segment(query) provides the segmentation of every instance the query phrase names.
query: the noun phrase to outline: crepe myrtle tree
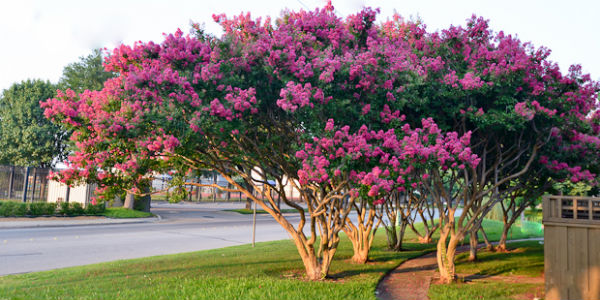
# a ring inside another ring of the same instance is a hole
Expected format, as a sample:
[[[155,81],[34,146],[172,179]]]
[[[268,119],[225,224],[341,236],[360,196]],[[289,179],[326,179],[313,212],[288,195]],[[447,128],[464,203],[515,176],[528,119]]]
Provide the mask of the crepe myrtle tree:
[[[427,32],[423,24],[407,22],[397,16],[383,25],[386,34],[409,42],[413,51],[412,61],[419,61],[423,68],[412,84],[407,84],[401,94],[395,95],[400,101],[390,103],[391,110],[396,109],[399,102],[403,104],[402,112],[410,124],[416,124],[425,116],[435,116],[437,123],[443,131],[455,131],[461,134],[471,131],[471,149],[481,160],[466,183],[470,184],[474,200],[468,209],[473,221],[467,231],[475,231],[488,211],[508,192],[501,189],[511,188],[507,183],[527,176],[529,169],[546,168],[554,178],[572,178],[576,180],[593,180],[598,171],[598,118],[597,107],[598,83],[591,80],[589,75],[582,74],[579,66],[572,66],[567,74],[563,74],[555,63],[548,59],[550,52],[547,48],[537,48],[503,32],[492,32],[483,18],[473,17],[467,21],[467,26],[453,26],[439,32]]]
[[[332,139],[315,139],[316,145],[306,143],[306,151],[312,155],[319,155],[320,159],[327,157],[331,159],[344,157],[349,160],[341,165],[351,169],[334,170],[334,175],[349,171],[350,186],[358,191],[358,197],[351,205],[357,212],[357,224],[347,218],[344,229],[352,243],[354,251],[352,260],[357,263],[366,263],[376,229],[382,219],[376,218],[377,206],[384,205],[389,195],[395,192],[411,193],[421,185],[421,179],[428,176],[421,177],[414,173],[418,166],[430,168],[437,168],[447,163],[462,160],[473,165],[477,164],[479,160],[476,155],[470,154],[469,143],[469,133],[459,138],[457,132],[442,133],[432,119],[422,119],[422,127],[412,128],[406,123],[399,132],[393,129],[383,130],[369,130],[364,124],[354,135],[348,132],[349,127],[345,126],[335,132]],[[325,174],[324,170],[309,170],[313,180],[317,180],[320,174]],[[328,121],[326,128],[332,131],[334,127],[333,120]],[[297,156],[306,158],[305,151],[298,151]],[[336,144],[341,144],[344,148],[335,148]],[[320,162],[318,166],[325,166],[326,162]],[[457,167],[457,163],[453,163],[450,167]],[[324,154],[323,149],[329,149]],[[305,170],[301,174],[303,179]]]
[[[228,18],[222,14],[213,17],[224,29],[224,35],[218,38],[206,35],[195,25],[193,35],[184,35],[181,31],[167,36],[161,44],[150,42],[119,46],[106,60],[105,70],[120,75],[106,81],[102,90],[78,93],[68,90],[42,103],[47,117],[71,128],[77,149],[69,160],[69,168],[56,176],[65,182],[84,181],[99,183],[100,191],[118,188],[139,195],[145,194],[137,187],[159,171],[183,174],[200,169],[213,169],[229,182],[231,188],[213,186],[224,190],[241,192],[258,204],[286,229],[296,244],[310,281],[326,277],[339,240],[337,235],[358,193],[352,182],[358,172],[347,167],[349,155],[364,155],[375,146],[353,150],[336,144],[336,151],[346,152],[346,156],[325,157],[317,152],[312,153],[305,147],[317,139],[328,139],[330,118],[345,128],[350,138],[364,125],[371,130],[379,130],[385,122],[399,117],[399,112],[386,106],[402,90],[396,87],[418,71],[402,59],[411,51],[404,40],[391,40],[374,25],[375,11],[367,9],[343,19],[336,17],[331,5],[311,12],[286,12],[275,21],[255,19],[246,14]],[[299,211],[300,221],[296,226],[289,222],[277,207],[274,195]],[[308,212],[288,198],[284,190],[287,183],[300,190],[308,208]],[[373,169],[359,169],[366,177]],[[207,186],[192,181],[183,185]],[[370,105],[382,111],[374,115]],[[318,170],[319,177],[310,172],[312,167]],[[252,190],[260,192],[264,198],[255,196]]]

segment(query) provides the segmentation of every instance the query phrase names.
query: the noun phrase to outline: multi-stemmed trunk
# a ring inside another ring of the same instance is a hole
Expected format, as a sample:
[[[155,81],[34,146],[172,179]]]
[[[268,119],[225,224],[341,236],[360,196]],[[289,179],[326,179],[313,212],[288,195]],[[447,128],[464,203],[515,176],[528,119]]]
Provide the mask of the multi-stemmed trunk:
[[[439,221],[436,225],[434,221],[433,208],[431,208],[424,197],[417,197],[414,193],[410,192],[406,194],[401,194],[396,191],[390,194],[382,206],[377,211],[379,220],[383,223],[386,232],[389,249],[399,251],[403,250],[403,241],[407,226],[416,234],[420,243],[431,243],[433,234],[439,226]],[[415,220],[418,214],[421,218],[424,228],[424,232],[419,231],[415,226]],[[401,199],[405,199],[403,204]],[[385,211],[385,219],[383,215]],[[387,222],[382,220],[387,219]]]
[[[517,205],[516,199],[519,194],[516,192],[514,192],[509,199],[508,207],[502,202],[500,202],[503,214],[503,227],[501,236],[498,244],[495,251],[502,252],[507,252],[507,247],[506,245],[508,237],[508,233],[510,229],[529,204],[532,202],[530,201],[524,201],[518,204]]]
[[[418,213],[421,218],[423,226],[423,232],[419,231],[415,226],[414,217],[412,222],[407,223],[410,227],[413,232],[417,235],[417,239],[419,243],[424,244],[432,243],[432,239],[433,235],[438,229],[440,225],[439,220],[436,224],[435,217],[433,212],[434,208],[432,204],[428,203],[426,199],[419,199],[417,207],[415,213]]]
[[[353,255],[352,260],[354,263],[365,264],[368,260],[368,255],[377,229],[382,219],[377,218],[377,222],[375,222],[376,216],[376,208],[366,200],[360,199],[358,203],[354,203],[353,205],[357,214],[357,224],[354,224],[349,218],[345,221],[345,225],[342,230],[346,233],[352,244],[353,248]]]
[[[304,208],[288,199],[286,195],[282,178],[276,178],[277,184],[273,185],[268,184],[263,174],[259,180],[263,185],[257,185],[253,176],[243,172],[238,172],[237,175],[245,179],[246,185],[241,184],[233,180],[231,176],[222,170],[218,172],[232,185],[231,189],[214,185],[205,185],[231,192],[241,192],[272,216],[287,232],[295,244],[304,266],[308,280],[322,280],[328,275],[330,267],[340,241],[339,234],[351,209],[354,198],[345,188],[345,183],[341,183],[326,192],[320,187],[309,186],[311,187],[300,186],[292,180],[288,181],[300,191],[307,204],[308,213]],[[298,210],[300,222],[295,226],[286,219],[277,205],[277,199],[272,195],[276,193],[285,204]],[[260,192],[261,197],[255,196],[247,186],[251,186],[254,191]],[[309,237],[303,232],[306,224],[310,231]]]
[[[497,246],[496,247],[496,251],[499,252],[505,252],[507,251],[507,247],[508,233],[509,231],[516,221],[518,217],[522,212],[524,208],[522,209],[516,210],[517,214],[515,214],[509,218],[508,216],[504,215],[503,218],[503,227],[500,239]]]
[[[456,280],[455,261],[457,246],[463,238],[463,236],[454,232],[454,223],[446,224],[440,229],[440,238],[437,244],[437,261],[440,274],[440,279],[442,283],[449,283]]]

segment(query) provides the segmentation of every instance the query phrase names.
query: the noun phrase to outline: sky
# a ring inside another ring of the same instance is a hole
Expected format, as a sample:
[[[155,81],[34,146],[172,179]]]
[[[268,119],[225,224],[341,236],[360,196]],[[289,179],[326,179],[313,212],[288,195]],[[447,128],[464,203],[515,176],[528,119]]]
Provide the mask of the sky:
[[[232,15],[250,11],[253,16],[279,16],[282,10],[312,9],[325,5],[324,0],[255,0],[251,1],[235,0],[197,0],[193,1],[175,0],[164,1],[152,0],[104,0],[100,1],[78,0],[58,0],[48,1],[21,0],[17,1],[0,1],[0,90],[8,88],[11,84],[28,79],[42,79],[57,83],[66,64],[78,61],[79,57],[89,55],[94,48],[113,48],[121,44],[131,44],[137,41],[162,41],[164,33],[174,33],[178,28],[189,33],[190,22],[204,24],[206,31],[220,35],[220,27],[212,21],[212,13]],[[357,12],[364,6],[378,7],[382,10],[378,20],[384,20],[396,12],[407,18],[421,18],[430,32],[446,28],[451,24],[464,25],[467,18],[474,14],[490,20],[490,27],[494,30],[516,35],[523,41],[531,41],[536,47],[544,46],[552,50],[550,59],[558,63],[564,73],[571,64],[581,64],[585,73],[590,73],[593,79],[600,80],[600,5],[600,1],[586,0],[548,0],[544,1],[532,0],[458,0],[452,1],[414,0],[386,0],[380,1],[358,0],[332,0],[337,14],[343,16]]]

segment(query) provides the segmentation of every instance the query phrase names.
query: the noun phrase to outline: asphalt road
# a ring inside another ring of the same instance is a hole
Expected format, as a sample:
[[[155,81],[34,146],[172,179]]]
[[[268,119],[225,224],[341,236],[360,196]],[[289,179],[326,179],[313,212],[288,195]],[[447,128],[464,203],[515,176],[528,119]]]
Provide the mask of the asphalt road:
[[[222,211],[219,207],[171,206],[166,205],[162,207],[153,208],[153,212],[161,216],[163,220],[152,223],[57,227],[0,229],[0,275],[31,272],[110,261],[217,248],[252,243],[252,215],[244,215],[233,212]],[[285,239],[289,236],[279,224],[274,221],[270,215],[257,215],[257,242]],[[292,222],[299,217],[291,216]]]
[[[252,239],[252,215],[245,215],[222,210],[229,208],[241,208],[243,203],[207,204],[175,205],[169,204],[157,205],[151,210],[162,217],[161,221],[150,223],[47,227],[0,229],[0,275],[23,273],[118,260],[219,248],[251,243]],[[267,214],[258,214],[256,242],[287,239],[289,234]],[[287,217],[292,223],[297,224],[299,217],[292,214]],[[350,219],[356,219],[355,214],[351,214]]]

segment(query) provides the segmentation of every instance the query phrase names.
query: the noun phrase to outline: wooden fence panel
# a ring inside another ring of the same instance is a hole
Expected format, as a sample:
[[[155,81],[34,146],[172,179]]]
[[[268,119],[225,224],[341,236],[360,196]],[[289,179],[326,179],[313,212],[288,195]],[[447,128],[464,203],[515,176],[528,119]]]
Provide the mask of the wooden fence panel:
[[[545,263],[546,299],[550,300],[557,299],[579,299],[600,300],[600,219],[596,211],[600,204],[600,198],[556,196],[544,197],[543,201],[545,248]]]

